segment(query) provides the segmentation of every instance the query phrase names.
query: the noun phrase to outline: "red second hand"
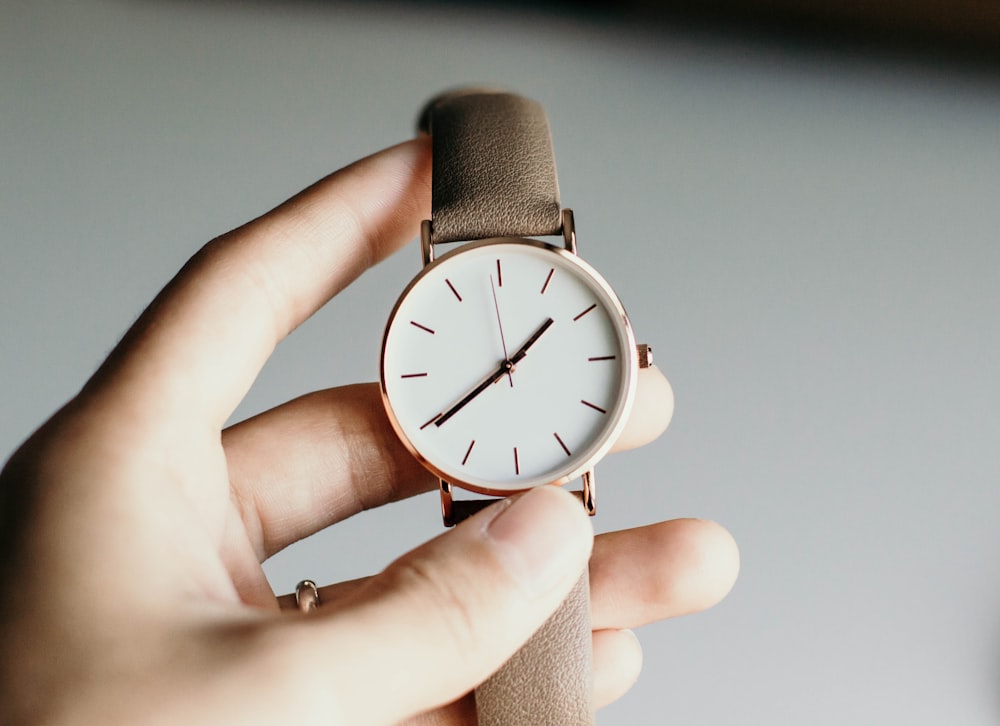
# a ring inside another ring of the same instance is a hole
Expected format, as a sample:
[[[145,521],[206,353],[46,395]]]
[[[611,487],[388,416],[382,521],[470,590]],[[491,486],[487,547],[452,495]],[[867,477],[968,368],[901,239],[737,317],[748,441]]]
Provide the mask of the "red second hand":
[[[507,352],[498,302],[494,280],[492,274],[490,276],[491,287],[498,323],[504,355],[504,360],[509,362],[509,357]],[[507,375],[509,379],[511,388],[513,386],[512,369],[507,371]]]

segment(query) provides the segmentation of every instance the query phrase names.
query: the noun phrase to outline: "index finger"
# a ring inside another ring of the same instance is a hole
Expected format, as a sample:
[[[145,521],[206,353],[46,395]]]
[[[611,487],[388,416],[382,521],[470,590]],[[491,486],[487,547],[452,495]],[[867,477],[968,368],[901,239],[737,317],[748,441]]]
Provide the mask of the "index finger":
[[[404,142],[353,164],[321,180],[263,216],[211,242],[192,258],[152,303],[88,385],[90,391],[103,391],[167,415],[173,412],[210,422],[217,431],[245,394],[276,344],[366,269],[381,260],[414,236],[421,219],[430,217],[430,150],[427,138]]]

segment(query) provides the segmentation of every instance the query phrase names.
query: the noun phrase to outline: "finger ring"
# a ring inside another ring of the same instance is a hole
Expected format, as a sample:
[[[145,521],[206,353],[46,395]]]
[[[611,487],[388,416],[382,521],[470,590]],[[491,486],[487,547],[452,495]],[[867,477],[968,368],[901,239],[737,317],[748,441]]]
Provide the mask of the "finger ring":
[[[309,580],[303,580],[297,584],[295,592],[296,603],[301,612],[309,612],[317,608],[321,604],[317,587],[313,581]]]

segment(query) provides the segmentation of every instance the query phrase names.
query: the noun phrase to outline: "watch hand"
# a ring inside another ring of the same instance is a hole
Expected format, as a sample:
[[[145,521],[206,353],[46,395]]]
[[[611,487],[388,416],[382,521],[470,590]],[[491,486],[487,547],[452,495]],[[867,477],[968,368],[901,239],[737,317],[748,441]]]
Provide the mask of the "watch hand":
[[[490,386],[498,381],[503,375],[508,374],[508,376],[514,365],[508,360],[504,360],[498,369],[492,373],[464,397],[449,409],[432,420],[435,426],[439,427]]]
[[[548,318],[528,339],[514,355],[511,359],[505,359],[498,368],[452,407],[429,422],[439,427],[453,416],[466,405],[506,374],[510,376],[515,368],[515,364],[525,357],[529,348],[539,339],[554,322],[552,318]]]
[[[502,324],[494,280],[492,275],[490,275],[491,288],[498,324],[504,356],[504,360],[510,360],[507,352]],[[513,379],[509,370],[507,374],[510,382],[510,386],[513,387]],[[498,270],[499,268],[499,260],[498,262]]]
[[[521,361],[527,354],[528,349],[539,339],[554,322],[552,318],[548,318],[528,339],[514,355],[509,360],[512,366],[512,370],[514,365]]]

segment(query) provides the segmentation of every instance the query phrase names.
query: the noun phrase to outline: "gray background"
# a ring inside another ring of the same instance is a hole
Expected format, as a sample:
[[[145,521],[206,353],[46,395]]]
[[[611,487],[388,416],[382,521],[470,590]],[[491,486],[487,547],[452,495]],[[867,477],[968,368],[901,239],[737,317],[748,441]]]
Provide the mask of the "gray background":
[[[1000,722],[1000,498],[997,471],[1000,335],[1000,77],[978,68],[676,28],[652,29],[572,16],[359,4],[106,2],[5,3],[0,10],[0,396],[0,452],[5,454],[78,388],[153,294],[205,240],[253,217],[339,165],[410,135],[413,116],[425,97],[450,85],[484,81],[540,99],[552,118],[564,201],[577,210],[581,251],[619,289],[641,338],[651,342],[676,391],[677,412],[670,431],[655,444],[604,463],[599,530],[679,516],[713,517],[728,526],[741,544],[744,568],[733,594],[714,611],[644,628],[645,671],[635,689],[602,717],[608,724],[994,724]],[[419,267],[413,245],[365,277],[280,346],[237,415],[246,416],[313,388],[375,378],[378,339],[395,293]],[[357,518],[283,552],[267,566],[276,589],[286,591],[303,575],[325,582],[367,574],[439,530],[433,494]]]

